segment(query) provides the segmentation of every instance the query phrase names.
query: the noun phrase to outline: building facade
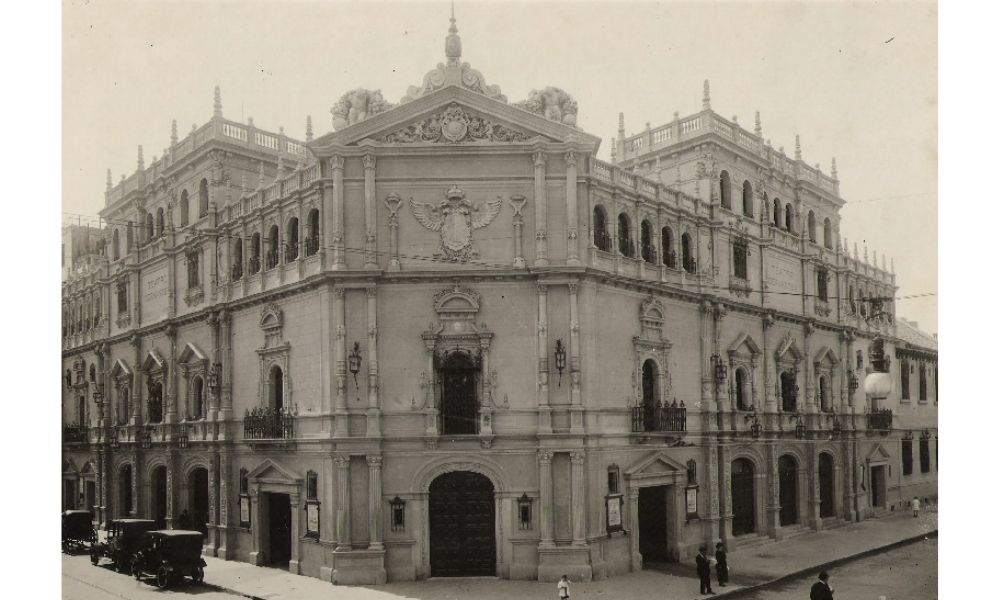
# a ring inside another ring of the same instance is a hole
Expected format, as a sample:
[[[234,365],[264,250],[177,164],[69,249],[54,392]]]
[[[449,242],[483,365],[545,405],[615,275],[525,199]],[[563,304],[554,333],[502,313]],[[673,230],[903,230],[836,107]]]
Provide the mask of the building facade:
[[[493,575],[516,579],[601,578],[641,568],[644,561],[684,560],[720,538],[732,547],[865,519],[896,508],[910,496],[936,497],[936,342],[894,316],[895,275],[841,240],[838,179],[785,154],[711,110],[707,84],[702,112],[632,137],[619,133],[612,164],[596,159],[600,140],[576,127],[577,104],[564,90],[548,87],[515,104],[461,58],[461,42],[452,19],[443,62],[394,105],[368,89],[349,91],[332,107],[333,132],[301,141],[225,119],[218,89],[212,119],[180,140],[174,127],[169,148],[147,167],[140,147],[136,172],[107,188],[101,242],[64,281],[64,505],[92,508],[97,522],[128,515],[151,516],[170,528],[187,516],[206,533],[205,553],[226,559],[277,565],[337,583],[369,583],[453,575]],[[865,394],[874,340],[890,354],[891,391]]]

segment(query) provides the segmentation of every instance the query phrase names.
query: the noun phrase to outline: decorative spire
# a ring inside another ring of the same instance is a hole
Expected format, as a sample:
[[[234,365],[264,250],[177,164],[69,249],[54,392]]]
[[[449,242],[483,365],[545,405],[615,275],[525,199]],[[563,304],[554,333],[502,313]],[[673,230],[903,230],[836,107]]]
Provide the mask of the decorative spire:
[[[446,38],[445,51],[448,66],[457,66],[460,64],[461,52],[461,40],[458,34],[454,12],[454,3],[452,3],[451,12],[450,25],[448,30],[448,34]]]
[[[755,125],[754,132],[757,137],[762,137],[762,130],[760,116],[760,111],[755,111]]]
[[[306,141],[310,143],[313,139],[313,130],[311,116],[307,114],[306,123]]]
[[[171,146],[176,145],[178,141],[177,124],[177,120],[173,118],[171,126]]]
[[[885,256],[883,253],[881,264],[881,269],[884,271],[886,271],[886,261]]]
[[[864,261],[868,264],[869,254],[866,240],[863,243],[863,253]]]
[[[855,260],[858,260],[859,256],[857,243],[855,242],[853,246],[853,256]]]
[[[737,125],[738,127],[738,115],[733,115],[732,120],[733,124]]]
[[[800,138],[798,134],[796,134],[795,139],[795,160],[801,160],[802,157],[801,152]]]
[[[106,189],[110,191],[112,187],[112,177],[110,167],[108,170],[107,168],[106,179]]]
[[[264,165],[263,161],[259,161],[258,189],[259,190],[264,188]]]
[[[710,99],[710,83],[708,79],[705,79],[703,86],[703,93],[702,110],[711,110]]]
[[[890,258],[890,272],[895,275],[894,258]]]
[[[137,166],[137,170],[141,171],[145,169],[143,154],[143,149],[142,145],[138,146]]]
[[[613,165],[616,164],[617,160],[616,144],[614,139],[612,139],[611,144],[611,162]]]
[[[620,137],[624,137],[625,130],[624,125],[624,113],[619,111],[618,122],[618,133]]]
[[[837,162],[835,157],[832,158],[831,167],[831,175],[834,180],[838,180],[838,177]]]
[[[220,87],[216,84],[214,92],[214,102],[213,109],[214,107],[213,116],[215,117],[222,118],[222,111],[221,92]]]

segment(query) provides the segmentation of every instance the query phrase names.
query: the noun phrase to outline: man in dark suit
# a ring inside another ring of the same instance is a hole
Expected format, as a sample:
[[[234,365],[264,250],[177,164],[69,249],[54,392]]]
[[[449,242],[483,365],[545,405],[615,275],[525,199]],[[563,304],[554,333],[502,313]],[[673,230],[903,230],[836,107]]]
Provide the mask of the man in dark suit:
[[[833,600],[833,590],[829,585],[829,576],[826,571],[822,571],[819,575],[819,581],[815,582],[811,589],[810,596],[810,600]]]
[[[727,554],[724,546],[722,542],[716,543],[716,553],[715,551],[717,577],[720,587],[726,587],[728,580],[728,575]]]
[[[700,581],[700,594],[716,594],[711,588],[710,578],[711,573],[709,560],[706,555],[706,546],[701,546],[696,557],[697,571]]]

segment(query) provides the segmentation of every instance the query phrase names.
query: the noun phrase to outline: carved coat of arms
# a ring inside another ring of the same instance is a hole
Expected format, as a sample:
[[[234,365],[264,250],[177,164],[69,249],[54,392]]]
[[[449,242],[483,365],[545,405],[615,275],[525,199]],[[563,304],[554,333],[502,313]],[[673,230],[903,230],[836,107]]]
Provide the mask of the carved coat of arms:
[[[479,254],[472,248],[472,230],[488,226],[500,212],[502,201],[499,196],[493,200],[488,200],[474,206],[465,196],[465,192],[453,185],[445,194],[445,199],[436,206],[428,203],[419,203],[410,198],[409,203],[414,216],[419,223],[429,230],[440,232],[440,255],[451,261],[464,261],[477,258]]]

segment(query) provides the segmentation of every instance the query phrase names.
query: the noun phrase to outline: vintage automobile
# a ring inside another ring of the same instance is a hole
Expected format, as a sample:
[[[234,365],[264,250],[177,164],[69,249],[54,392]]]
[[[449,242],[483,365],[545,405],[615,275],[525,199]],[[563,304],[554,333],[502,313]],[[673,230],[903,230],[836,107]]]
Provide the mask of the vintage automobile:
[[[165,588],[189,575],[196,583],[203,580],[206,563],[201,556],[204,536],[201,532],[186,530],[158,530],[146,533],[132,559],[132,573],[137,580],[141,580],[145,574],[155,575],[157,587]]]
[[[67,510],[62,513],[62,551],[68,553],[85,550],[87,544],[93,547],[97,540],[97,535],[92,523],[92,516],[89,511],[81,510]]]
[[[119,572],[124,572],[130,568],[132,557],[137,549],[144,534],[156,528],[156,521],[147,519],[122,518],[111,520],[108,524],[106,542],[91,545],[91,563],[98,566],[101,556],[109,559]]]

